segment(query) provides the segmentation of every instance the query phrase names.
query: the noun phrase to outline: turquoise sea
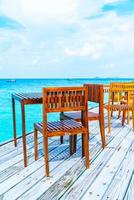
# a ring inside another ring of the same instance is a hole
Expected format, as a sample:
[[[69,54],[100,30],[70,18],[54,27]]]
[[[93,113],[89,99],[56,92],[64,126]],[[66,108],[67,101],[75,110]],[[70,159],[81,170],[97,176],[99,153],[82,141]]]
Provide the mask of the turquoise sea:
[[[112,81],[119,81],[121,82],[134,80],[134,79],[113,79],[107,78],[103,79],[99,78],[92,78],[88,79],[18,79],[14,80],[6,79],[0,79],[0,143],[2,143],[9,140],[13,138],[12,112],[11,95],[12,93],[23,92],[41,92],[43,87],[54,86],[80,86],[84,84],[85,83],[97,83],[108,84]],[[42,106],[40,105],[28,105],[30,106],[26,106],[26,125],[27,132],[29,132],[34,129],[33,128],[33,123],[38,121],[42,121]],[[17,125],[17,135],[20,136],[21,134],[21,114],[20,105],[17,101],[16,105]],[[54,120],[58,119],[59,115],[57,114],[50,114],[49,116],[49,120]],[[88,106],[92,107],[95,105],[91,104]],[[107,97],[105,97],[105,101],[107,101]]]

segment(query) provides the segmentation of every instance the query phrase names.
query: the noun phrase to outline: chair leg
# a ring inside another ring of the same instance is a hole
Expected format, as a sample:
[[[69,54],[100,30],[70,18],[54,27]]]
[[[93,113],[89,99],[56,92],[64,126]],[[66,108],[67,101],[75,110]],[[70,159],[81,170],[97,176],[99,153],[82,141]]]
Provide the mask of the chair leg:
[[[111,121],[111,117],[110,110],[108,110],[108,133],[112,132],[111,131],[111,126],[110,125]]]
[[[76,151],[77,139],[77,135],[78,134],[74,135],[74,154]]]
[[[60,136],[60,143],[63,144],[64,140],[63,136]],[[64,113],[60,113],[60,121],[64,120],[63,119],[63,116],[62,118],[63,114]]]
[[[130,124],[130,112],[128,110],[127,115],[127,123]]]
[[[34,153],[35,151],[34,156],[36,161],[38,158],[38,145],[37,134],[38,134],[36,129],[34,129]]]
[[[101,135],[102,145],[103,150],[104,149],[106,145],[105,132],[104,122],[104,118],[100,118],[99,121],[100,129]]]
[[[48,137],[44,137],[43,140],[44,138],[44,153],[45,163],[45,167],[46,175],[48,178],[49,174],[49,162],[48,149]]]
[[[122,124],[123,127],[125,122],[126,116],[126,111],[123,111]]]
[[[81,137],[82,143],[82,157],[86,156],[85,155],[84,146],[84,135],[82,133],[82,139]]]
[[[69,136],[70,146],[70,155],[74,154],[76,151],[76,145],[77,139],[77,135],[71,135]]]
[[[122,111],[118,111],[118,120],[120,118],[121,112]]]
[[[64,140],[63,141],[63,136],[60,136],[60,143],[63,144]]]
[[[86,134],[83,134],[84,143],[84,147],[85,161],[85,165],[87,169],[88,169],[90,165],[89,156],[89,146],[88,133],[84,133]]]
[[[74,152],[73,151],[73,135],[69,135],[69,139],[70,147],[70,154],[71,156]]]

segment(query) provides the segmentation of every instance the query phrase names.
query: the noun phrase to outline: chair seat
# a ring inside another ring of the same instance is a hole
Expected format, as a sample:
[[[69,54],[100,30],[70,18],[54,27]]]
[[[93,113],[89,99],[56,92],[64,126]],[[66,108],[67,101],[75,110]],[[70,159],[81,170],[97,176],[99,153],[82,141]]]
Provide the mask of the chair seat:
[[[63,130],[63,132],[67,131],[66,132],[70,131],[70,132],[77,129],[79,130],[80,128],[81,130],[85,128],[81,125],[83,124],[74,120],[70,119],[71,120],[64,120],[60,121],[48,122],[47,125],[47,131],[48,133],[55,132],[59,132],[57,131],[62,132]],[[34,124],[35,128],[41,132],[43,131],[43,123],[38,123]]]
[[[65,117],[76,120],[77,121],[81,121],[81,112],[77,111],[79,112],[65,112],[61,115],[65,115],[63,116]],[[97,113],[93,113],[95,112],[88,111],[88,119],[91,120],[95,120],[96,118],[96,121],[99,117],[99,114]]]
[[[132,108],[132,105],[122,104],[118,104],[114,105],[110,105],[110,110],[113,111],[121,111],[130,110],[131,112]],[[104,105],[104,108],[107,109],[108,109],[108,105]]]

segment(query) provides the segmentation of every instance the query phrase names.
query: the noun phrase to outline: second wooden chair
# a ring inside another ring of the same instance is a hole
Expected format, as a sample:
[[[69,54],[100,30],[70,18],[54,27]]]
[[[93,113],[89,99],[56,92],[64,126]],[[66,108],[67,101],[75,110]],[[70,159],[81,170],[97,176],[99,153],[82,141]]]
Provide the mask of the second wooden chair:
[[[95,120],[99,120],[100,130],[102,143],[102,147],[103,149],[106,145],[105,135],[104,120],[104,90],[103,85],[97,84],[84,84],[88,89],[88,101],[91,102],[98,103],[99,105],[99,112],[97,113],[93,112],[90,110],[88,110],[88,120],[91,121]],[[62,112],[60,116],[61,120],[67,119],[71,119],[75,120],[79,122],[81,121],[81,113],[79,112],[67,113],[69,112],[64,112],[63,114]],[[63,143],[63,137],[61,137],[61,143]],[[73,139],[75,140],[74,143],[76,140],[76,138]]]

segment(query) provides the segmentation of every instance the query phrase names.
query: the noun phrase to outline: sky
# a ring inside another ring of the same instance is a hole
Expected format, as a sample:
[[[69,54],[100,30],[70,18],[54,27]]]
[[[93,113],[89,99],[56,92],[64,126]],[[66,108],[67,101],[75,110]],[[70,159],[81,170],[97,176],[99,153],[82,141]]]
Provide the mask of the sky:
[[[76,78],[107,77],[134,77],[134,0],[0,0],[0,78]]]

